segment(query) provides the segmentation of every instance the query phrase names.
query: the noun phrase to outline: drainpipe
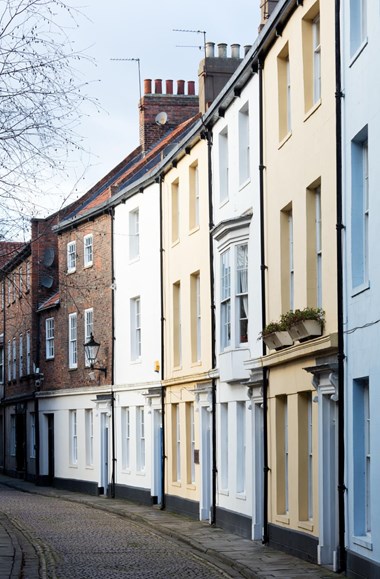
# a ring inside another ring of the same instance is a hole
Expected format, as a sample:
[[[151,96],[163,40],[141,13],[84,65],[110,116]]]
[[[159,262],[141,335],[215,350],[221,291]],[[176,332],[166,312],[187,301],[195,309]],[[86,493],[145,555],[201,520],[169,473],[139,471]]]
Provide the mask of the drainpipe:
[[[214,225],[213,220],[212,185],[212,133],[209,129],[206,134],[208,153],[208,190],[209,212],[209,252],[210,274],[210,290],[211,312],[211,348],[212,368],[216,369],[215,325],[214,274],[214,269],[213,265],[214,261],[213,242],[212,230]],[[216,505],[217,471],[216,446],[216,379],[212,377],[212,501],[210,523],[215,526],[216,520]]]
[[[8,362],[8,358],[5,364],[5,352],[7,352],[6,345],[6,316],[5,293],[5,286],[6,275],[3,279],[4,287],[4,297],[3,320],[3,372],[4,390],[4,394],[3,401],[4,399],[3,412],[3,472],[6,473],[6,459],[7,439],[6,434],[7,436],[6,422],[7,414],[6,410],[7,406],[5,400],[6,402],[6,388],[8,378],[7,374]]]
[[[166,505],[165,496],[165,480],[166,458],[165,454],[166,450],[165,445],[165,398],[166,390],[163,382],[165,374],[164,361],[164,326],[165,322],[164,313],[164,295],[163,264],[163,256],[164,252],[163,243],[163,202],[162,198],[163,192],[162,187],[163,177],[161,174],[158,178],[159,188],[159,200],[160,238],[160,298],[161,320],[161,403],[162,438],[161,445],[161,502],[160,509],[164,510]]]
[[[258,63],[259,91],[259,187],[260,209],[260,227],[261,271],[261,305],[262,327],[264,328],[266,324],[266,275],[265,254],[265,240],[264,231],[265,225],[264,202],[264,149],[263,126],[264,122],[263,115],[263,61],[259,58]],[[269,542],[268,531],[268,474],[269,470],[268,463],[268,400],[267,396],[268,380],[268,369],[263,365],[263,465],[263,532],[262,541],[264,544]],[[266,354],[266,345],[262,339],[262,352],[263,358]]]
[[[343,96],[341,84],[341,56],[340,46],[341,42],[340,27],[340,0],[335,0],[335,43],[336,105],[336,178],[337,244],[337,300],[338,334],[338,448],[338,547],[338,572],[344,572],[346,568],[345,529],[345,494],[346,490],[344,476],[345,457],[344,424],[344,361],[345,357],[344,350],[343,315],[343,255],[342,238],[344,229],[342,203],[342,100]]]
[[[112,428],[111,434],[112,440],[112,462],[111,485],[111,498],[115,498],[115,474],[117,458],[116,458],[115,435],[115,400],[113,388],[114,382],[114,368],[115,346],[115,300],[114,296],[115,292],[115,283],[114,260],[114,227],[115,211],[113,207],[110,209],[111,227],[111,286],[112,290],[111,299],[111,322],[112,326],[111,347],[111,406]]]

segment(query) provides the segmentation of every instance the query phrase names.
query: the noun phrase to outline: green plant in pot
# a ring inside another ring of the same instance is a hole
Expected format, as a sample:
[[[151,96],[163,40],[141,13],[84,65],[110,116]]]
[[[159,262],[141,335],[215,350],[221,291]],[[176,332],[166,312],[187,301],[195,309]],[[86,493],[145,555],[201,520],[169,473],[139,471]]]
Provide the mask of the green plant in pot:
[[[323,331],[325,316],[324,310],[320,308],[307,307],[302,310],[298,309],[288,312],[281,317],[281,322],[287,329],[293,340],[303,341],[317,337],[321,335]]]
[[[263,340],[268,348],[277,350],[291,345],[293,344],[293,340],[290,335],[282,321],[278,322],[270,322],[261,332],[260,336]]]

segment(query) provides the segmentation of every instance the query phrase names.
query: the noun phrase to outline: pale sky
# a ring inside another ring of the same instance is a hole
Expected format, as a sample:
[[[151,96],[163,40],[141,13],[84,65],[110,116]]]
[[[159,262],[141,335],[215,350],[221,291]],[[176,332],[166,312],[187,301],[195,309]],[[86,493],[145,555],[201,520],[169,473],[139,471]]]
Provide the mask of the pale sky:
[[[84,48],[95,60],[96,65],[82,64],[82,76],[89,82],[88,93],[98,99],[103,110],[99,114],[93,106],[88,109],[88,116],[77,130],[84,138],[83,147],[92,153],[89,160],[85,154],[82,160],[91,165],[82,178],[82,167],[79,161],[75,172],[63,186],[66,192],[74,188],[74,195],[71,200],[81,195],[134,149],[138,144],[138,109],[139,91],[137,62],[131,61],[112,61],[113,58],[140,58],[142,91],[144,79],[197,80],[198,66],[204,52],[197,47],[203,44],[203,34],[173,32],[173,29],[206,30],[206,41],[241,44],[241,56],[245,44],[253,44],[257,36],[260,0],[194,0],[190,3],[173,0],[134,2],[127,0],[90,0],[90,5],[79,5],[79,0],[71,0],[71,5],[77,6],[83,15],[78,18],[78,28],[70,33],[78,49]],[[189,47],[175,47],[180,44]],[[79,183],[73,186],[77,178]]]

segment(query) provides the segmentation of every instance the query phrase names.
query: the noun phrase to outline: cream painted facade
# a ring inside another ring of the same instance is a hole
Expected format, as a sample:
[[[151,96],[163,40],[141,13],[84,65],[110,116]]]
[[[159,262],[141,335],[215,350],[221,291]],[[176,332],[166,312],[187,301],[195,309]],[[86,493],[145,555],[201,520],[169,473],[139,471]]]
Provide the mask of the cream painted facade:
[[[176,163],[165,175],[162,185],[163,229],[164,346],[165,424],[166,463],[165,474],[166,505],[170,509],[197,514],[202,519],[209,519],[211,503],[211,463],[212,459],[211,442],[211,425],[212,381],[209,373],[212,366],[211,357],[211,330],[208,183],[208,142],[197,137],[195,144],[181,146],[182,153],[186,150],[187,154],[178,159]]]
[[[335,79],[334,60],[334,2],[306,0],[291,15],[265,57],[263,73],[264,122],[264,191],[266,282],[266,322],[277,321],[285,312],[306,307],[323,307],[327,319],[322,336],[275,352],[270,350],[261,360],[268,371],[268,482],[269,504],[268,515],[270,543],[286,547],[293,543],[309,557],[322,563],[335,564],[337,540],[336,424],[337,416],[335,371],[337,346],[336,269]]]

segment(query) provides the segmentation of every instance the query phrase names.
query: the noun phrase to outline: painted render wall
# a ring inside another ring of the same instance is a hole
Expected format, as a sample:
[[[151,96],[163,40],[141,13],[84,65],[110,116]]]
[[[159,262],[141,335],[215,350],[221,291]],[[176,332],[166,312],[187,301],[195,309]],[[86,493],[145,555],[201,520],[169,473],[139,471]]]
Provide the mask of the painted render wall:
[[[376,3],[367,2],[366,34],[356,48],[351,47],[352,31],[357,23],[357,16],[349,10],[354,6],[348,1],[342,3],[342,90],[345,96],[342,100],[343,114],[343,176],[345,240],[345,368],[346,404],[345,408],[346,460],[347,467],[345,484],[347,488],[346,497],[347,505],[346,538],[349,555],[348,568],[352,570],[352,558],[356,557],[356,576],[364,576],[366,567],[368,573],[378,573],[380,562],[380,503],[376,497],[376,487],[380,472],[380,465],[377,454],[373,450],[380,435],[379,407],[380,399],[377,385],[380,373],[378,346],[380,335],[378,316],[380,273],[378,266],[378,249],[377,238],[380,225],[380,215],[377,191],[380,174],[378,159],[379,151],[380,117],[378,96],[380,89],[379,76],[373,72],[378,68],[380,44],[379,11]],[[353,279],[354,260],[353,249],[358,242],[353,217],[359,217],[358,210],[353,208],[353,176],[360,176],[360,171],[356,166],[352,156],[352,141],[366,138],[368,142],[368,190],[369,202],[368,251],[367,255],[368,265],[367,276],[362,285],[356,288]],[[365,503],[367,470],[359,466],[363,460],[363,409],[361,405],[361,391],[365,380],[369,385],[370,421],[368,425],[372,447],[369,483],[371,489],[367,509]],[[368,509],[370,513],[370,530],[361,523]],[[363,566],[365,559],[374,562],[373,568]],[[360,137],[363,128],[367,135]]]
[[[323,336],[304,344],[297,344],[280,352],[270,351],[262,360],[269,368],[268,406],[269,442],[269,522],[282,532],[282,540],[291,544],[291,534],[302,552],[302,541],[307,541],[309,550],[303,555],[320,562],[333,563],[336,540],[336,489],[334,469],[324,472],[321,465],[328,460],[318,451],[335,424],[335,401],[330,396],[335,392],[333,384],[324,397],[321,387],[318,395],[312,384],[312,376],[303,369],[331,361],[330,357],[336,355],[337,310],[336,305],[336,194],[335,145],[334,5],[330,2],[308,0],[297,8],[266,56],[263,72],[264,78],[265,194],[265,231],[267,323],[278,320],[281,314],[293,309],[316,305],[316,269],[315,250],[310,249],[315,243],[315,218],[311,217],[313,206],[313,189],[321,187],[322,306],[326,313],[326,322]],[[312,404],[312,474],[308,475],[305,459],[305,449],[300,453],[300,441],[307,436],[308,428],[300,403],[306,394],[311,400],[317,399],[319,412],[328,404],[328,428],[323,426],[316,405]],[[314,104],[310,98],[312,89],[310,70],[312,64],[311,23],[320,12],[321,94]],[[294,303],[290,302],[288,214],[291,210],[293,219]],[[287,118],[286,106],[288,85],[284,68],[288,59],[290,70],[290,105],[291,127],[284,128]],[[307,500],[307,480],[311,486],[313,510],[303,508],[304,514],[300,515],[300,505]],[[279,419],[280,406],[287,402],[287,428]],[[329,442],[329,465],[335,451],[335,440],[332,433]],[[288,487],[288,503],[285,504],[285,479]],[[321,509],[324,513],[323,532],[320,522]],[[288,437],[288,453],[285,449],[285,429]],[[326,547],[328,553],[325,560],[320,551]],[[319,537],[319,554],[313,537]],[[287,453],[288,467],[285,474],[285,457]],[[324,535],[330,527],[332,538]],[[330,487],[326,490],[324,484],[328,479]]]

